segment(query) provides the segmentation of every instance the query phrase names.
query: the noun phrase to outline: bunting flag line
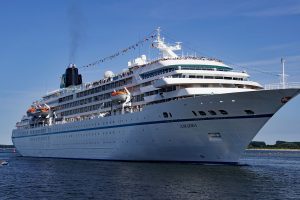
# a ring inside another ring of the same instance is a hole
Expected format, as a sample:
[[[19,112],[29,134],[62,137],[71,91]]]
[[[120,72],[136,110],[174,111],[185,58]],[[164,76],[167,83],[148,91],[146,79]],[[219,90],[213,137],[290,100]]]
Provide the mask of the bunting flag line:
[[[156,37],[156,33],[153,33],[149,36],[148,36],[134,44],[122,50],[117,52],[114,54],[110,56],[105,57],[94,62],[83,66],[81,67],[84,68],[91,67],[99,64],[104,62],[108,60],[111,60],[118,56],[123,55],[129,51],[130,50],[135,50],[138,46],[143,44],[144,43],[149,41],[150,40],[151,40]]]

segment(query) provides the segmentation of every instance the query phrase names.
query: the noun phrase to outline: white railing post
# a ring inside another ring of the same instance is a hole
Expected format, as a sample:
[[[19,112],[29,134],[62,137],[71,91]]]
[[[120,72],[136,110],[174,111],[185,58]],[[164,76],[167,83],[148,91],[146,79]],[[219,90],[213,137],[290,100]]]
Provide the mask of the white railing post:
[[[282,84],[283,83],[269,84],[265,85],[265,87],[264,88],[268,90],[276,89],[280,89],[293,88],[300,88],[300,82],[290,82],[292,83],[288,83]]]

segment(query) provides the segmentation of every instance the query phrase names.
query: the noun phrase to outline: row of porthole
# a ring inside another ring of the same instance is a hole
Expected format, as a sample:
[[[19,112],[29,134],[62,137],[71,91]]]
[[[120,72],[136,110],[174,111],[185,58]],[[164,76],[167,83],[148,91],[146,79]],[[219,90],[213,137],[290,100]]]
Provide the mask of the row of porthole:
[[[198,114],[197,113],[196,111],[192,111],[192,114],[193,112],[194,116],[198,116],[199,113],[199,115],[204,116],[205,116],[208,114],[204,111],[198,111]],[[227,111],[223,110],[219,110],[219,111],[222,115],[226,115],[229,113]],[[216,115],[218,114],[214,111],[212,110],[210,110],[207,112],[211,115]]]
[[[201,116],[205,116],[208,114],[204,111],[200,111],[196,112],[197,111],[193,111],[191,112],[195,115],[193,116],[198,116],[198,114]],[[166,118],[172,117],[172,115],[169,111],[169,113],[167,112],[163,112],[163,117]],[[216,114],[217,116],[217,112],[213,110],[208,110],[207,112],[211,115],[215,116]],[[246,114],[251,115],[255,114],[254,111],[250,110],[244,110],[244,111]],[[228,115],[228,112],[225,110],[218,110],[220,114],[224,115]]]
[[[64,142],[66,141],[62,141],[59,143],[54,143],[50,145],[52,146],[63,146],[67,144],[70,145],[81,145],[96,144],[113,144],[118,142],[114,141],[109,141],[91,140],[93,141],[89,140],[84,140],[86,141],[79,141],[81,142],[75,141],[70,141]]]
[[[207,114],[206,112],[202,111],[198,111],[198,114],[197,113],[196,111],[192,111],[192,112],[194,115],[195,116],[201,115],[202,116],[206,116]],[[251,115],[255,114],[254,111],[250,110],[244,110],[245,113],[249,115]],[[208,110],[208,113],[211,115],[217,115],[217,112],[213,110]],[[218,110],[220,114],[224,115],[228,115],[228,112],[224,110]]]
[[[113,121],[109,121],[98,123],[100,122],[96,123],[93,123],[75,126],[62,127],[54,128],[48,133],[60,131],[64,131],[75,130],[81,128],[93,128],[99,126],[109,125],[113,125],[118,122]],[[128,119],[124,120],[118,120],[119,125],[122,122],[128,122],[129,120],[130,119],[126,120]],[[131,117],[130,121],[134,120]]]
[[[48,129],[48,133],[51,133],[61,131],[65,131],[76,130],[82,128],[93,128],[99,126],[109,125],[113,125],[118,122],[114,121],[108,121],[102,122],[86,124],[82,125],[80,124],[72,126],[61,127],[57,127],[50,129]],[[38,134],[46,133],[46,129],[42,129],[40,130],[33,130],[17,133],[16,136],[33,135],[40,135]],[[126,122],[133,121],[133,118],[129,118],[131,119],[118,120],[119,125],[120,124]],[[171,112],[170,115],[172,118]],[[146,119],[145,116],[144,119]]]

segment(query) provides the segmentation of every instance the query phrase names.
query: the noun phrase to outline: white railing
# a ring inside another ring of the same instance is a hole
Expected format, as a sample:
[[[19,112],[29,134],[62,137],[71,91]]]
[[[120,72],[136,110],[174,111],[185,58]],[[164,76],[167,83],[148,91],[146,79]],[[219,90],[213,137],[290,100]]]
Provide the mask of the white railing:
[[[290,82],[292,83],[288,83],[282,84],[283,83],[269,84],[265,85],[265,87],[264,88],[269,90],[274,89],[279,89],[294,88],[300,88],[300,82]]]

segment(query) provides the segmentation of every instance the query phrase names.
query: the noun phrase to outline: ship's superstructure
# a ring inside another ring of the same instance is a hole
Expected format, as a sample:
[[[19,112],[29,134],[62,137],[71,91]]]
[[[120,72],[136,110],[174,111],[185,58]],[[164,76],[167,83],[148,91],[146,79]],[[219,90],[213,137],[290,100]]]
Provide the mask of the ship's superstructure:
[[[291,98],[299,93],[299,89],[264,90],[260,84],[249,79],[249,75],[245,72],[234,71],[231,67],[216,59],[192,56],[179,56],[174,52],[181,49],[181,44],[177,43],[173,46],[166,44],[158,29],[155,41],[151,44],[161,52],[161,58],[151,61],[144,55],[128,63],[128,69],[119,74],[114,74],[110,71],[106,72],[103,79],[90,83],[82,84],[82,78],[74,64],[70,64],[62,78],[60,89],[43,96],[41,100],[34,102],[13,132],[12,139],[18,151],[25,156],[76,158],[93,159],[126,160],[227,162],[237,162],[240,155],[251,140],[272,115],[285,103]]]

